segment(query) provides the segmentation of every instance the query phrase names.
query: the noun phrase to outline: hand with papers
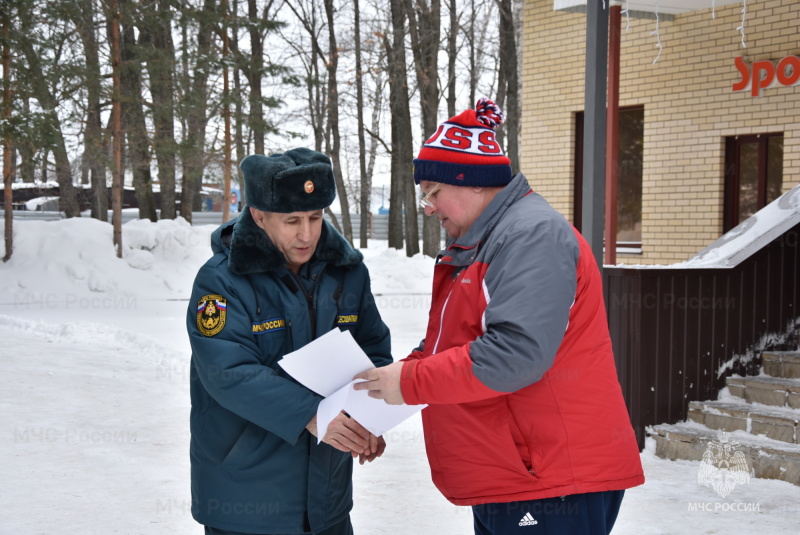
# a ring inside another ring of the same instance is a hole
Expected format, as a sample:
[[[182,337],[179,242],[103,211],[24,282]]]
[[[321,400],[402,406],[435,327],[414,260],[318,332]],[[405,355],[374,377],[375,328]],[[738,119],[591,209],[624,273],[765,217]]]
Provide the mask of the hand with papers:
[[[352,434],[355,427],[342,420],[347,418],[342,412],[346,413],[353,420],[374,436],[379,437],[409,417],[423,409],[427,405],[389,405],[383,401],[369,396],[368,391],[355,389],[353,385],[361,380],[352,380],[356,375],[376,368],[348,331],[334,329],[298,350],[286,355],[278,364],[300,383],[325,398],[318,407],[315,424],[318,443],[324,441],[330,433],[336,434],[342,432],[347,436],[341,439],[356,443]],[[370,456],[382,445],[377,443],[374,448],[370,444]],[[347,451],[367,451],[367,448],[351,449]],[[340,440],[336,439],[339,444],[345,446]]]
[[[402,405],[405,403],[400,386],[400,381],[403,362],[397,362],[380,368],[375,368],[358,374],[354,379],[362,381],[354,385],[354,389],[366,391],[371,398],[380,399],[391,405]]]

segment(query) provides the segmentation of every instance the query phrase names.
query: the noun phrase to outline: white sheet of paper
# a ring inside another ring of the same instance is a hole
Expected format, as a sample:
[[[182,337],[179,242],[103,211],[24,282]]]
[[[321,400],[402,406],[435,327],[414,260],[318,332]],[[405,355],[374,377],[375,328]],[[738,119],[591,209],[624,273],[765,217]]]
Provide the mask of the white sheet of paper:
[[[321,441],[321,438],[325,436],[331,421],[341,412],[347,401],[348,394],[346,385],[321,401],[317,411],[317,429],[318,445]]]
[[[350,383],[344,387],[348,392],[344,409],[348,414],[370,432],[377,436],[381,436],[414,414],[422,410],[428,405],[389,405],[383,400],[369,397],[368,391],[357,391],[353,389],[353,384],[362,380],[358,380]]]
[[[325,398],[318,407],[317,416],[318,444],[326,433],[331,421],[343,410],[373,434],[380,436],[406,419],[426,407],[428,405],[390,405],[381,400],[369,397],[367,391],[357,391],[352,388],[356,381],[352,379],[357,374],[376,367],[352,337],[351,333],[335,328],[329,332],[297,350],[284,356],[279,365],[300,383]]]
[[[319,395],[326,397],[335,392],[359,373],[374,368],[374,364],[355,341],[349,331],[343,331],[335,328],[329,332],[295,351],[284,356],[279,365],[296,380]]]
[[[389,405],[385,401],[369,397],[367,391],[355,391],[353,385],[364,380],[354,380],[347,384],[320,403],[317,413],[318,444],[326,433],[331,421],[343,410],[374,435],[381,436],[406,419],[420,411],[428,405]]]

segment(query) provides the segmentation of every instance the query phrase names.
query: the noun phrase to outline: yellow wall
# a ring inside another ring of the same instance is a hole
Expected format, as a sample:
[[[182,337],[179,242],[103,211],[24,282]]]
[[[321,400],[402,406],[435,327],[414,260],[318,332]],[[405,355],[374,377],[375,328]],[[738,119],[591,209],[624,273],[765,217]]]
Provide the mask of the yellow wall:
[[[775,132],[784,132],[783,191],[800,183],[800,86],[769,88],[756,98],[748,92],[733,92],[731,86],[741,79],[733,58],[744,55],[748,62],[769,59],[776,62],[789,55],[800,55],[800,0],[762,0],[748,4],[745,31],[745,49],[737,27],[741,25],[741,4],[716,9],[716,19],[709,9],[678,15],[671,21],[659,21],[662,50],[658,62],[654,20],[632,18],[626,31],[626,17],[622,16],[620,106],[644,105],[645,116],[641,255],[617,255],[620,263],[665,264],[686,260],[722,234],[725,140],[727,136]],[[534,188],[571,221],[573,214],[574,113],[584,109],[585,14],[553,11],[553,0],[530,0],[525,3],[521,167]]]

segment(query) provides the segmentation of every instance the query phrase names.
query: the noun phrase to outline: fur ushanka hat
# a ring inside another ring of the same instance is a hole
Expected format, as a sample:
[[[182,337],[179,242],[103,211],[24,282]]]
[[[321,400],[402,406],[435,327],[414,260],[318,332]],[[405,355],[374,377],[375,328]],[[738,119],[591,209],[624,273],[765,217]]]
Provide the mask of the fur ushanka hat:
[[[320,210],[330,206],[335,197],[335,183],[330,159],[324,154],[305,148],[297,148],[285,152],[267,156],[255,154],[245,157],[240,164],[244,179],[247,204],[259,210],[270,212],[285,213]]]

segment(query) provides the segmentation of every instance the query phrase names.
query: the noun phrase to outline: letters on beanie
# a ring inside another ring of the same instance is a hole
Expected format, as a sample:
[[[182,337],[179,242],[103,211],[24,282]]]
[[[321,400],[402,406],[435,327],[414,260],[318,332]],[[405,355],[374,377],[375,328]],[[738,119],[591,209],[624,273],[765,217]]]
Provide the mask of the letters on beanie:
[[[504,154],[495,137],[495,128],[503,122],[504,114],[493,101],[482,97],[476,105],[476,109],[467,110],[439,125],[436,132],[426,141],[414,162],[414,179],[417,184],[423,180],[463,186],[484,187],[503,187],[511,181],[512,175],[510,161]]]

